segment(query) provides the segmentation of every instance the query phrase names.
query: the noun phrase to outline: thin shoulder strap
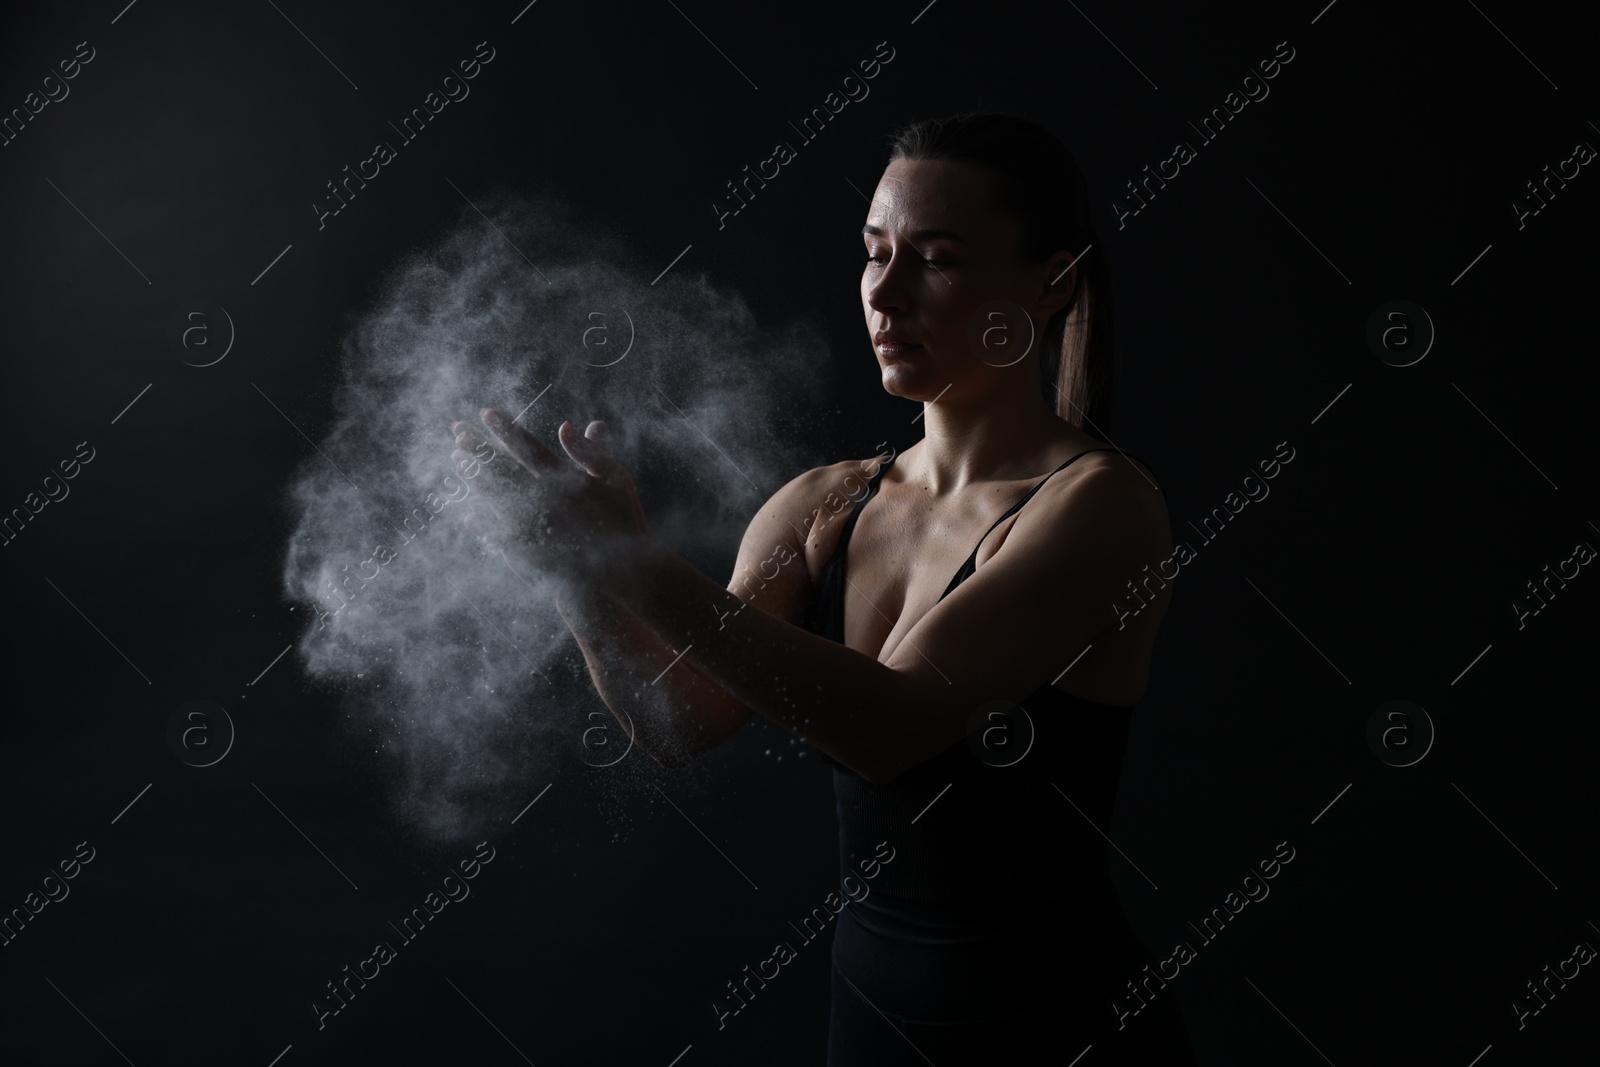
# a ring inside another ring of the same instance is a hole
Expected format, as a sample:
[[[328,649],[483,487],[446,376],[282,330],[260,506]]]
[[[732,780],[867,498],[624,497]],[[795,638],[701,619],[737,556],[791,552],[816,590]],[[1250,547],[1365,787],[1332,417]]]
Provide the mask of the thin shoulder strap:
[[[843,597],[845,549],[863,504],[875,493],[883,472],[893,460],[893,454],[868,478],[868,488],[856,502],[842,530],[834,551],[822,568],[807,616],[806,629],[841,644],[844,643]],[[829,763],[835,762],[824,756]]]
[[[867,491],[857,500],[843,529],[833,554],[829,562],[842,557],[863,506],[868,499],[875,494],[884,472],[894,460],[895,455],[891,455],[888,459],[881,463],[878,469],[869,477]]]
[[[1056,474],[1083,456],[1094,452],[1113,451],[1135,459],[1139,458],[1118,448],[1104,447],[1089,449],[1074,455],[1037,483],[996,520],[980,539],[967,559],[948,585],[941,599],[947,595],[976,570],[976,557],[983,541],[1005,520],[1015,514]]]

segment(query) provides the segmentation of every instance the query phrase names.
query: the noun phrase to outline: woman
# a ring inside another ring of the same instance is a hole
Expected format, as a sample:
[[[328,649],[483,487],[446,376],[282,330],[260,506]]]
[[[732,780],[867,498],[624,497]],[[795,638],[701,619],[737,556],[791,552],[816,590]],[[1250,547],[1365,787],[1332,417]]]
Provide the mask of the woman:
[[[669,767],[717,745],[755,713],[773,720],[825,755],[833,766],[841,831],[841,874],[874,873],[873,892],[841,909],[834,939],[829,1064],[1069,1062],[1093,1044],[1088,1063],[1192,1063],[1173,996],[1134,986],[1151,960],[1127,925],[1109,880],[1106,839],[1132,709],[1146,687],[1154,639],[1172,590],[1144,568],[1172,550],[1163,497],[1149,469],[1088,432],[1107,423],[1112,364],[1111,299],[1105,256],[1089,227],[1087,187],[1071,153],[1042,127],[1009,116],[971,113],[907,126],[898,136],[866,217],[861,302],[886,392],[923,403],[924,438],[887,462],[847,461],[805,472],[780,489],[751,521],[726,590],[653,539],[628,476],[611,457],[603,423],[560,426],[561,459],[492,408],[482,413],[489,440],[519,461],[468,522],[503,549],[512,568],[563,576],[557,606],[581,646],[597,689],[640,746]],[[486,442],[479,429],[456,422],[458,458]]]

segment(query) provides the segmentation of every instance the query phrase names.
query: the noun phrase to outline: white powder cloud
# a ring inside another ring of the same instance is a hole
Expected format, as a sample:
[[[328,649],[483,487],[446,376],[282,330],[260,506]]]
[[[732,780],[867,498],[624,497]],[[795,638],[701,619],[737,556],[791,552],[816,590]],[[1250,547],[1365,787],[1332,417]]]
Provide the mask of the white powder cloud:
[[[544,589],[521,582],[461,524],[477,482],[451,466],[452,420],[476,421],[479,408],[494,405],[513,415],[536,400],[519,420],[561,456],[553,431],[567,417],[581,429],[593,417],[607,420],[618,457],[634,476],[655,534],[717,580],[725,580],[742,531],[757,507],[789,477],[822,461],[795,445],[793,427],[810,415],[831,358],[817,328],[799,323],[774,333],[759,328],[741,298],[691,278],[681,263],[652,286],[660,266],[573,221],[559,203],[505,199],[468,213],[436,247],[410,256],[391,271],[374,303],[344,337],[332,425],[289,489],[296,525],[283,564],[286,592],[314,616],[297,649],[307,674],[342,691],[345,707],[396,771],[394,802],[403,819],[437,840],[471,835],[489,817],[503,818],[505,787],[548,780],[558,766],[583,760],[582,736],[598,703],[570,637]]]

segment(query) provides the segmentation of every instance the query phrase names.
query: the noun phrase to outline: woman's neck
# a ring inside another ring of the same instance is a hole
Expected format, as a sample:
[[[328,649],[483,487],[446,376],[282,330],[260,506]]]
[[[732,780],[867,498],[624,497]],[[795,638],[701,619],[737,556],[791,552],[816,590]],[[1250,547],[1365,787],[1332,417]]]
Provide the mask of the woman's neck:
[[[1037,394],[982,398],[982,402],[963,406],[949,395],[925,406],[925,436],[915,447],[912,475],[935,497],[957,492],[974,483],[995,480],[1023,479],[1033,475],[1039,454],[1059,442],[1084,436],[1081,432],[1051,412]]]

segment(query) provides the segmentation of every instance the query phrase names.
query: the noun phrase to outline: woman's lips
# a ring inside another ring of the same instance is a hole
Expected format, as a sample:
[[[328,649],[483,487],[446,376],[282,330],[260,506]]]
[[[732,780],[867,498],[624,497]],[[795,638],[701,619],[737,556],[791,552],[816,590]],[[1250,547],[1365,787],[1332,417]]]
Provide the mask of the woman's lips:
[[[913,351],[920,350],[923,346],[902,342],[882,342],[877,345],[878,352],[886,359],[899,359],[904,358]]]

